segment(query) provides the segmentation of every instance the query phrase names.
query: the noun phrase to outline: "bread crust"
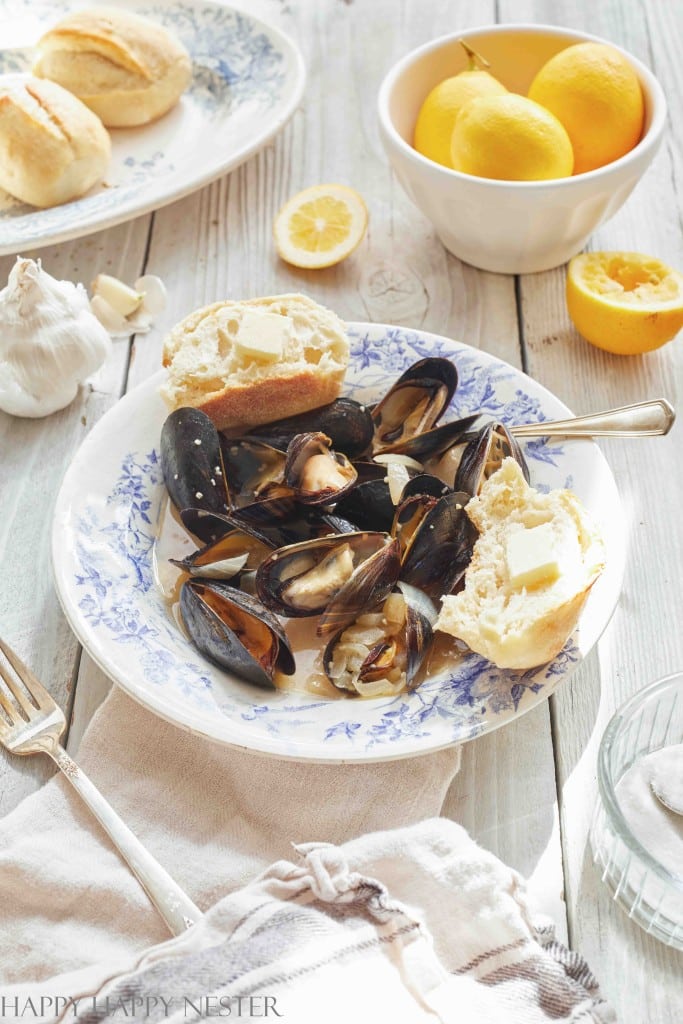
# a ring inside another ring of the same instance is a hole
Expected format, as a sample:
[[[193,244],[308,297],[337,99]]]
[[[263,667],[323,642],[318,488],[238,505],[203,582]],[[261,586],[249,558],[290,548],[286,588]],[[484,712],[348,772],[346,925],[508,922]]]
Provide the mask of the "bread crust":
[[[0,187],[22,201],[37,207],[51,207],[81,196],[103,177],[110,160],[111,148],[109,136],[98,117],[73,95],[55,83],[34,78],[9,75],[0,78]]]
[[[35,74],[58,82],[76,95],[110,127],[130,127],[148,123],[161,116],[174,106],[190,82],[192,70],[191,60],[184,46],[162,26],[141,16],[111,8],[98,8],[70,14],[46,33],[38,43],[39,55],[34,67]]]
[[[163,364],[170,369],[169,377],[160,392],[171,408],[190,404],[208,414],[219,429],[235,434],[266,423],[325,405],[337,398],[341,390],[348,361],[348,342],[343,322],[333,313],[306,296],[293,293],[240,301],[226,300],[195,310],[174,327],[164,342]],[[223,336],[225,320],[237,323],[246,310],[261,310],[290,317],[301,348],[319,348],[320,362],[308,362],[303,358],[289,362],[286,357],[274,364],[267,364],[255,370],[240,364],[226,372],[225,358],[230,362],[234,344]],[[202,342],[217,352],[222,345],[228,352],[223,361],[216,354],[215,365],[207,365],[203,378],[194,368],[193,360],[203,365],[209,363],[208,353],[200,352]],[[182,359],[189,354],[189,367]]]

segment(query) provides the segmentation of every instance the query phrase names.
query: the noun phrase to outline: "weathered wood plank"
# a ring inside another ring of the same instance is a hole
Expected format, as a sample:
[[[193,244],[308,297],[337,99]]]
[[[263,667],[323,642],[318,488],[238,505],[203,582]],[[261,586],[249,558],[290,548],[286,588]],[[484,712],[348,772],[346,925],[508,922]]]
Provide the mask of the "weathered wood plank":
[[[0,476],[0,562],[3,568],[0,584],[0,615],[2,634],[45,683],[62,707],[68,709],[79,648],[59,606],[51,575],[51,512],[63,475],[73,455],[93,424],[113,405],[122,392],[128,358],[128,341],[115,341],[111,358],[68,408],[43,419],[21,419],[0,413],[0,446],[2,469]],[[20,255],[39,257],[46,271],[56,278],[89,283],[100,269],[127,276],[131,267],[141,267],[148,231],[148,217],[85,239]],[[53,773],[47,758],[10,758],[0,750],[0,815],[5,814]],[[0,281],[6,281],[15,257],[0,258]]]
[[[643,684],[679,667],[683,659],[683,643],[677,617],[683,592],[678,566],[683,565],[683,536],[671,518],[683,488],[683,469],[677,455],[681,441],[681,424],[665,439],[600,442],[618,483],[629,528],[628,562],[621,601],[597,651],[552,699],[558,776],[562,789],[561,816],[570,934],[573,945],[584,953],[624,1022],[670,1024],[681,1016],[673,995],[681,972],[681,956],[645,935],[612,901],[592,864],[586,838],[597,793],[595,774],[599,740],[613,711]],[[680,403],[683,361],[680,341],[642,357],[619,358],[597,350],[580,339],[569,322],[564,297],[565,270],[525,277],[522,282],[523,326],[530,373],[580,413],[661,395]],[[589,29],[634,53],[657,72],[672,105],[680,93],[679,49],[683,30],[680,8],[666,4],[510,3],[503,0],[500,14],[513,20],[535,19]],[[672,152],[674,134],[680,136],[680,119],[674,114],[667,143],[621,211],[591,238],[590,249],[628,249],[650,253],[680,267],[683,263],[676,185],[681,173]]]

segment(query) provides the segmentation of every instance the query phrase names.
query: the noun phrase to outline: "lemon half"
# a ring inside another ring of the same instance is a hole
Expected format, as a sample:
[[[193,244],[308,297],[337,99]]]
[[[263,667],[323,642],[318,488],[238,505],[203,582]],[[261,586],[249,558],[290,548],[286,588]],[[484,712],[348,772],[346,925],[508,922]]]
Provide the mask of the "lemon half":
[[[277,250],[282,259],[296,267],[314,269],[332,266],[350,255],[359,244],[365,235],[368,219],[367,209],[361,196],[354,190],[346,186],[337,184],[325,184],[310,187],[300,192],[289,200],[278,213],[274,223],[274,237]]]
[[[566,287],[566,298],[569,314],[578,332],[590,343],[609,352],[622,355],[644,353],[660,347],[673,338],[683,326],[683,275],[656,258],[639,253],[615,251],[586,253],[576,256],[569,263]]]

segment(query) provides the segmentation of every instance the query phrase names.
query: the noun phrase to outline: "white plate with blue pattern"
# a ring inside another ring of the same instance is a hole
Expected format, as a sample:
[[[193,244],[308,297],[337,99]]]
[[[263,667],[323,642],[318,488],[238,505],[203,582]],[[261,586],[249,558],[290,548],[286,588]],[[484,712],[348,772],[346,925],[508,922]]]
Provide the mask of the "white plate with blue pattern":
[[[196,733],[234,746],[283,757],[333,762],[382,760],[421,754],[470,739],[511,722],[543,700],[575,669],[600,637],[616,604],[622,580],[625,549],[624,519],[613,476],[600,450],[592,441],[533,439],[524,444],[533,484],[540,489],[570,486],[602,525],[607,545],[607,568],[592,591],[575,633],[554,662],[527,672],[499,670],[478,655],[468,654],[435,676],[428,676],[417,690],[391,698],[326,700],[302,694],[257,688],[212,666],[188,643],[175,624],[153,580],[152,549],[165,490],[159,464],[159,436],[167,411],[157,392],[163,370],[120,400],[92,430],[67,472],[55,508],[52,553],[57,588],[64,610],[77,636],[101,668],[128,693],[162,717]],[[365,402],[376,401],[408,365],[425,355],[446,355],[457,365],[460,380],[448,418],[478,411],[509,424],[565,417],[572,414],[558,399],[520,371],[484,352],[426,332],[379,325],[350,324],[351,354],[345,392]]]
[[[190,193],[236,167],[262,147],[286,124],[302,98],[306,72],[300,51],[288,37],[245,12],[203,0],[118,0],[118,6],[152,18],[172,31],[186,45],[193,62],[193,80],[177,105],[157,122],[134,129],[112,129],[112,159],[105,180],[80,199],[44,210],[23,205],[0,190],[0,254],[19,253],[96,232],[160,207]],[[30,71],[36,40],[72,8],[84,6],[69,0],[0,0],[0,73]]]

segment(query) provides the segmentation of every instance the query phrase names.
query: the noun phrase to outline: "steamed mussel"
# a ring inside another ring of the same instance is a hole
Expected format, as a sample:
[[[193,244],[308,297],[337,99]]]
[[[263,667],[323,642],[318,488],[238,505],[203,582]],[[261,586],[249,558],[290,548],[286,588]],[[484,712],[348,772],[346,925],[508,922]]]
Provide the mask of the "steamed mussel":
[[[436,607],[422,592],[406,584],[401,584],[381,603],[360,615],[348,626],[338,631],[328,643],[323,654],[323,663],[326,675],[336,688],[354,694],[368,697],[393,695],[407,688],[414,688],[418,671],[428,651],[437,615]]]
[[[464,506],[508,454],[516,458],[529,476],[520,447],[502,423],[489,423],[475,430],[479,412],[440,424],[457,385],[457,369],[447,358],[427,357],[412,364],[374,408],[343,398],[317,410],[257,428],[244,438],[219,434],[207,416],[195,409],[179,409],[168,417],[161,435],[161,465],[168,492],[185,525],[204,544],[182,560],[170,560],[184,575],[178,608],[187,633],[201,652],[213,662],[258,685],[271,686],[277,674],[294,674],[296,662],[282,622],[309,617],[321,647],[322,668],[335,689],[351,696],[384,696],[417,687],[431,642],[438,598],[459,588],[477,535]]]
[[[283,628],[277,619],[253,597],[226,583],[194,577],[183,584],[180,595],[180,613],[187,632],[200,651],[213,662],[260,686],[271,686],[276,670],[291,676],[295,670],[294,657]]]

